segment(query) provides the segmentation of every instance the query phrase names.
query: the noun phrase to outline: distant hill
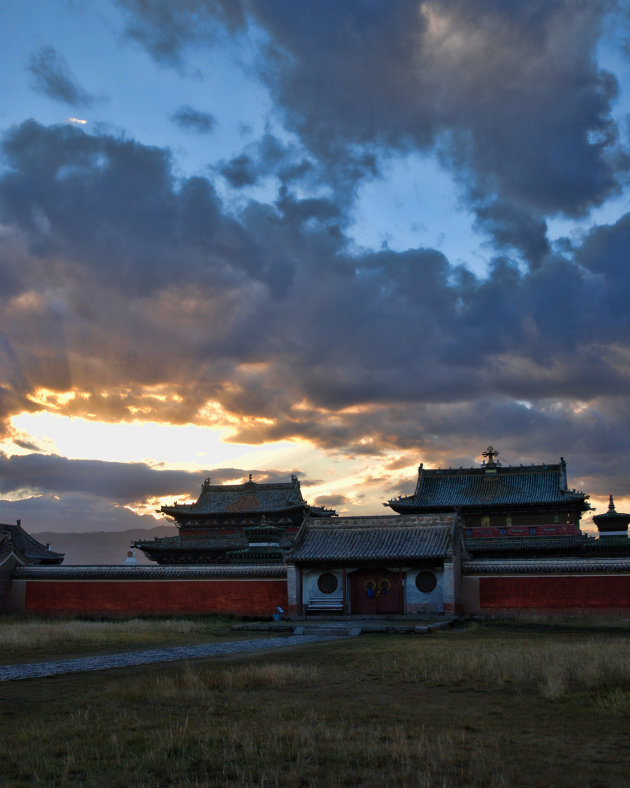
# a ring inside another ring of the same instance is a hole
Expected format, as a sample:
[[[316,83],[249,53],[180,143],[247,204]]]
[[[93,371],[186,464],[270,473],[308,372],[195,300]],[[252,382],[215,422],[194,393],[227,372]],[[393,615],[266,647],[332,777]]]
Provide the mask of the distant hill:
[[[135,529],[122,531],[78,532],[65,533],[57,532],[40,532],[30,534],[43,544],[50,543],[53,551],[65,553],[64,565],[94,565],[123,564],[131,545],[134,540],[177,535],[178,531],[177,527],[160,526],[150,529]],[[151,565],[156,565],[147,559],[142,551],[136,549],[136,556],[138,563]]]

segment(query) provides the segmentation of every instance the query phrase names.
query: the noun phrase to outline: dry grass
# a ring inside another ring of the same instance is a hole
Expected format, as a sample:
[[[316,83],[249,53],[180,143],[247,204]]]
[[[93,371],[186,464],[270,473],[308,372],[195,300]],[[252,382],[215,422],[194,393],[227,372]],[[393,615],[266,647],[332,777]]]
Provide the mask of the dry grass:
[[[53,678],[0,686],[0,719],[7,729],[0,742],[5,785],[82,786],[376,786],[625,785],[630,763],[626,742],[630,731],[630,647],[627,636],[513,632],[498,627],[472,626],[460,633],[442,632],[429,637],[369,636],[271,654]]]
[[[231,628],[231,621],[215,617],[130,619],[122,620],[92,620],[36,619],[13,616],[0,618],[0,660],[3,664],[56,658],[86,653],[95,653],[119,650],[147,648],[164,645],[177,645],[215,639],[235,638]]]
[[[590,638],[571,637],[554,642],[534,637],[519,643],[519,647],[515,649],[514,640],[495,641],[490,649],[487,643],[474,645],[467,649],[454,650],[449,647],[435,647],[428,651],[421,644],[415,645],[392,661],[390,657],[377,655],[364,667],[385,680],[395,677],[408,682],[438,685],[465,686],[479,690],[507,688],[516,693],[536,692],[546,698],[556,698],[577,690],[603,689],[630,682],[630,640],[604,636]]]

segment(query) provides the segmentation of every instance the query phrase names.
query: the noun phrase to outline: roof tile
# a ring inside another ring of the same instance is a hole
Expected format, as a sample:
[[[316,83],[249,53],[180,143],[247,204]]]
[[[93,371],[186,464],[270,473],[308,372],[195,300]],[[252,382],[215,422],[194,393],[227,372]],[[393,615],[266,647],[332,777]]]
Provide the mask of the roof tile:
[[[296,540],[296,546],[286,559],[297,562],[400,560],[426,558],[443,558],[453,553],[455,516],[451,515],[433,515],[427,516],[356,517],[341,517],[332,522],[323,523],[317,519],[307,518]]]

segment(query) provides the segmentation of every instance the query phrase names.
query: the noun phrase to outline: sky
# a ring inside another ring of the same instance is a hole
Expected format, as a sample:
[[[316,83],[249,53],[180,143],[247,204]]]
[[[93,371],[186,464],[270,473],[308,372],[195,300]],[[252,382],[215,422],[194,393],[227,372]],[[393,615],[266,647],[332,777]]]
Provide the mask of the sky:
[[[570,486],[586,491],[600,514],[613,492],[619,510],[630,511],[630,7],[624,2],[589,0],[304,0],[7,0],[0,16],[0,521],[22,520],[27,530],[114,530],[154,526],[160,504],[196,499],[202,481],[285,480],[296,472],[308,501],[353,514],[383,514],[382,502],[413,491],[420,461],[429,467],[475,466],[490,443],[505,464],[567,461]]]

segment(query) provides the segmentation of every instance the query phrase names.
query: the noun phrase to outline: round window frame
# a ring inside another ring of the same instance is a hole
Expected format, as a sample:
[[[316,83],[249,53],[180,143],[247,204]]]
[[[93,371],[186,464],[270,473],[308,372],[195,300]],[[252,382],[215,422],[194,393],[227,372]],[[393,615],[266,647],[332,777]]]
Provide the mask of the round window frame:
[[[422,593],[427,594],[432,592],[437,587],[437,576],[432,572],[428,570],[423,570],[416,573],[415,584],[417,589]]]
[[[331,572],[324,572],[317,578],[317,587],[320,592],[327,595],[335,593],[339,586],[339,580],[337,576]],[[329,578],[334,581],[334,585],[330,582]]]

